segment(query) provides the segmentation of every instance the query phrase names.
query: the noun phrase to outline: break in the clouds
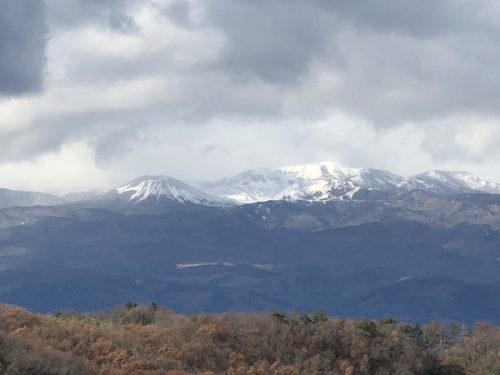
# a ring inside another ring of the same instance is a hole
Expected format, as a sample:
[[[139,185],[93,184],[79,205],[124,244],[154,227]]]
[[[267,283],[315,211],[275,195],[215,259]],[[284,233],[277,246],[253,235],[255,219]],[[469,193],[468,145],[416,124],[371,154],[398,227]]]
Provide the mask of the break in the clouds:
[[[5,0],[0,16],[0,185],[36,189],[107,186],[143,173],[163,173],[189,179],[219,177],[248,167],[281,165],[333,159],[356,166],[386,168],[406,175],[433,168],[468,169],[490,179],[500,180],[499,162],[500,120],[500,6],[492,0],[464,1],[440,0],[427,1],[247,0]]]

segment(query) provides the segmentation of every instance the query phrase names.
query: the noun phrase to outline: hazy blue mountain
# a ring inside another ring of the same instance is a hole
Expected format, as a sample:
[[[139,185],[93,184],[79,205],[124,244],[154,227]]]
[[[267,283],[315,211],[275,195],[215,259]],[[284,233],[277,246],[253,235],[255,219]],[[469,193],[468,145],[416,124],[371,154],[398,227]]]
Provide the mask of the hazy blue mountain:
[[[496,194],[496,185],[464,173],[432,172],[410,178],[402,178],[385,171],[352,169],[336,164],[297,166],[263,173],[253,171],[201,188],[165,176],[144,176],[106,193],[64,202],[47,199],[47,206],[0,208],[0,301],[44,312],[66,309],[86,310],[107,309],[130,300],[164,304],[184,313],[236,311],[309,311],[321,308],[331,315],[380,317],[389,315],[410,321],[426,321],[432,319],[471,321],[486,319],[499,323],[500,309],[497,302],[500,290],[500,194]],[[265,200],[245,205],[233,192],[244,192],[247,201]],[[224,190],[230,185],[236,190]]]
[[[299,202],[272,202],[249,205],[212,207],[175,205],[167,212],[153,214],[134,214],[72,206],[4,209],[0,214],[0,300],[40,311],[105,309],[130,300],[162,303],[183,312],[260,311],[282,310],[291,311],[308,311],[320,308],[333,315],[364,316],[390,315],[408,320],[423,321],[434,318],[470,321],[486,318],[498,322],[499,310],[488,299],[496,292],[500,277],[500,234],[498,225],[463,223],[450,225],[438,225],[430,213],[414,213],[427,195],[398,197],[406,204],[383,212],[380,218],[372,213],[380,209],[379,201],[367,201],[355,207],[348,202],[317,203]],[[498,205],[498,198],[466,195],[459,200],[461,209],[451,214],[453,218],[472,207],[476,214]],[[433,304],[433,309],[418,309],[413,306],[426,301]],[[445,207],[452,201],[430,195]],[[473,303],[489,310],[466,308]],[[463,306],[451,314],[449,306]]]
[[[53,206],[62,204],[63,200],[52,195],[36,192],[21,191],[17,191],[5,189],[0,189],[0,208],[19,207],[47,206]]]

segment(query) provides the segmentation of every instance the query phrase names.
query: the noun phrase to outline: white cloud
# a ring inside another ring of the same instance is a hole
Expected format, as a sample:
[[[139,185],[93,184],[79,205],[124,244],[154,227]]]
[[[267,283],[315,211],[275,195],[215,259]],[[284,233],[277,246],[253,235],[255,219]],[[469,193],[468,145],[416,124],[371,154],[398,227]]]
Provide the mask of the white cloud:
[[[54,192],[61,192],[70,191],[74,189],[89,189],[97,187],[103,187],[102,181],[111,181],[115,178],[113,170],[108,170],[96,167],[94,160],[94,151],[87,142],[81,141],[77,143],[63,145],[60,150],[47,153],[39,156],[29,161],[13,163],[4,163],[0,164],[0,174],[2,176],[2,187],[6,188],[26,190],[36,190]]]
[[[445,0],[432,3],[433,17],[414,23],[407,8],[388,3],[393,12],[369,11],[355,2],[287,2],[217,1],[136,0],[118,1],[48,0],[50,38],[46,49],[47,67],[43,94],[0,99],[0,186],[49,190],[74,187],[110,187],[142,173],[163,173],[186,179],[220,177],[250,167],[269,167],[333,159],[355,166],[384,168],[406,175],[430,169],[467,169],[500,182],[500,151],[496,145],[500,140],[498,103],[500,26],[486,10],[499,11],[487,0],[465,10],[456,10]],[[416,2],[407,5],[420,15]]]

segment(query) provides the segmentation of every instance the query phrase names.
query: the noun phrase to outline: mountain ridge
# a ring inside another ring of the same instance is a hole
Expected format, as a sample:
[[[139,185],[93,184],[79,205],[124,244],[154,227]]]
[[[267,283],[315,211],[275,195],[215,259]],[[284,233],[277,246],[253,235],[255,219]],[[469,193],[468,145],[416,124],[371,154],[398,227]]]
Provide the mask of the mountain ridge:
[[[109,191],[100,193],[96,192],[64,195],[60,197],[38,192],[23,192],[4,189],[0,189],[0,208],[19,207],[30,207],[38,205],[88,204],[106,208],[106,202],[113,202],[121,207],[128,206],[132,207],[148,205],[150,210],[163,204],[185,204],[211,206],[242,205],[269,201],[312,202],[345,201],[355,201],[388,197],[413,191],[421,191],[437,195],[446,196],[469,194],[500,194],[500,184],[483,179],[469,172],[433,170],[407,177],[401,176],[385,170],[372,168],[352,168],[334,161],[287,166],[274,169],[248,169],[238,174],[213,181],[197,181],[188,183],[165,175],[145,175],[134,179]]]
[[[59,205],[65,202],[62,199],[50,194],[38,192],[30,191],[20,191],[0,188],[0,209],[4,208],[17,207],[51,206]]]
[[[284,200],[327,201],[333,199],[352,199],[355,193],[362,189],[367,190],[394,193],[400,193],[415,190],[422,190],[436,194],[448,195],[474,193],[500,194],[500,184],[482,179],[468,172],[456,171],[442,171],[434,170],[408,177],[400,176],[385,170],[370,168],[351,168],[340,163],[329,161],[316,163],[296,165],[274,169],[265,169],[247,170],[239,174],[212,182],[200,183],[199,187],[215,195],[224,196],[244,204],[275,200]]]

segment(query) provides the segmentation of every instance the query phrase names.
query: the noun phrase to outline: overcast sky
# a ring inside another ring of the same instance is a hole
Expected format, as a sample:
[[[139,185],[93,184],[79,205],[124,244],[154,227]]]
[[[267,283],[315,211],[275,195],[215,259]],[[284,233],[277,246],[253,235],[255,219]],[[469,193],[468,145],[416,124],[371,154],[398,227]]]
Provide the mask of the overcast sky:
[[[469,170],[485,178],[500,182],[500,3],[495,0],[348,0],[2,0],[0,14],[0,187],[51,191],[68,189],[107,188],[142,174],[166,174],[182,179],[214,179],[249,168],[272,167],[332,159],[356,167],[377,167],[407,176],[431,169]]]

